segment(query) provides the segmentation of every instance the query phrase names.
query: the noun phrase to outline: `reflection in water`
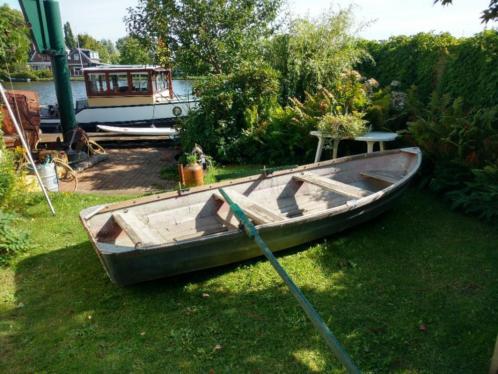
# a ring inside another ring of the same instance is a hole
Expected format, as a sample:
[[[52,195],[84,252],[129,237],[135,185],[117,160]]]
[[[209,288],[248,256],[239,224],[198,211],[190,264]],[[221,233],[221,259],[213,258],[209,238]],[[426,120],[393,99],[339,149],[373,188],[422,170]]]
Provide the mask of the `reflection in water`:
[[[54,82],[52,81],[37,81],[35,82],[13,82],[12,84],[14,89],[21,90],[30,90],[35,91],[39,94],[40,100],[40,104],[47,105],[56,103],[56,98]],[[173,86],[175,94],[180,95],[192,94],[192,83],[188,80],[173,80]],[[84,81],[71,81],[74,102],[78,99],[86,99],[86,91]],[[4,82],[3,84],[6,89],[10,91],[11,87],[10,82]]]

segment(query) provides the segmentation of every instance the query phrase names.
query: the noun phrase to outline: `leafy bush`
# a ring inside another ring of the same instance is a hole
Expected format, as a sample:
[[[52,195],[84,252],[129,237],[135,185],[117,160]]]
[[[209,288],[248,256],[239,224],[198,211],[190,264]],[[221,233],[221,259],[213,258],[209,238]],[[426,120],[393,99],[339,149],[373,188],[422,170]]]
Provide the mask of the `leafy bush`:
[[[453,207],[461,209],[468,213],[475,214],[486,220],[493,221],[498,221],[498,165],[488,165],[481,169],[475,169],[471,170],[472,174],[472,178],[459,188],[448,192],[446,196],[452,201]]]
[[[368,95],[371,82],[365,83],[360,83],[360,76],[353,72],[349,72],[344,75],[345,79],[335,86],[334,93],[321,87],[315,95],[305,93],[305,100],[302,102],[295,98],[291,98],[288,106],[284,107],[275,104],[269,112],[268,119],[261,121],[249,131],[245,131],[237,141],[244,151],[245,159],[267,165],[297,164],[311,162],[316,140],[310,136],[310,131],[319,129],[329,133],[334,133],[339,136],[352,137],[362,134],[366,131],[366,121],[362,120],[363,114],[360,110],[366,106],[369,100]]]
[[[11,198],[15,190],[16,179],[16,175],[14,170],[14,166],[13,157],[11,153],[6,150],[4,144],[2,136],[0,130],[0,208],[7,205]],[[0,125],[1,123],[1,115],[0,118]]]
[[[5,210],[12,212],[23,208],[27,195],[24,190],[20,179],[15,170],[14,158],[12,152],[5,149],[1,131],[0,132],[0,266],[7,264],[9,259],[15,254],[27,249],[28,245],[27,235],[14,229],[13,224],[15,217],[14,213],[6,213]],[[0,127],[1,129],[2,119],[0,115]]]
[[[352,12],[350,8],[335,13],[328,12],[318,19],[299,18],[291,21],[287,34],[275,36],[266,44],[265,53],[265,60],[269,62],[273,68],[279,71],[282,91],[281,101],[286,104],[288,98],[293,97],[304,100],[306,92],[314,95],[322,87],[332,90],[335,85],[343,79],[342,74],[346,71],[351,71],[354,65],[370,57],[359,43],[353,32],[354,21]]]
[[[487,164],[498,163],[498,106],[485,109],[469,111],[464,110],[463,102],[461,98],[453,100],[447,95],[440,96],[434,93],[428,107],[419,102],[417,111],[419,115],[416,121],[409,123],[409,131],[416,141],[424,150],[426,155],[432,160],[441,160],[449,162],[458,161],[469,168],[482,167]]]
[[[426,156],[433,165],[433,172],[431,186],[434,190],[444,194],[451,202],[453,207],[462,209],[467,212],[476,214],[483,218],[493,220],[498,219],[497,199],[498,179],[498,106],[477,110],[465,111],[462,98],[452,100],[449,95],[440,96],[434,93],[427,109],[420,101],[416,109],[419,114],[417,119],[409,124],[409,132],[419,146],[423,149]]]
[[[12,214],[6,213],[0,209],[0,266],[6,265],[12,257],[26,250],[29,245],[28,235],[13,228],[13,223],[16,216]]]
[[[32,72],[36,75],[38,79],[49,79],[53,78],[53,74],[52,70],[48,69],[44,69],[40,70],[33,70]]]
[[[495,105],[498,101],[498,92],[497,88],[498,75],[498,30],[487,30],[472,37],[458,39],[447,33],[438,34],[428,33],[421,33],[411,36],[398,36],[392,37],[386,41],[364,41],[360,44],[368,51],[376,63],[366,60],[357,67],[364,75],[376,78],[383,87],[387,86],[394,80],[400,81],[403,87],[417,86],[418,98],[426,103],[434,90],[438,95],[447,94],[455,99],[461,96],[466,107],[487,107]]]
[[[8,82],[9,78],[14,78],[29,79],[34,81],[38,80],[38,76],[33,72],[35,71],[27,70],[17,70],[19,71],[11,72],[10,75],[5,71],[0,71],[0,79],[1,79]]]
[[[449,94],[452,98],[462,97],[466,106],[473,108],[483,108],[497,105],[498,101],[498,30],[489,30],[479,33],[472,37],[459,39],[458,44],[451,48],[447,64],[441,79],[440,92]]]
[[[183,149],[189,149],[197,143],[201,145],[205,151],[219,161],[228,163],[241,162],[259,163],[265,165],[296,164],[311,161],[316,139],[310,136],[310,131],[319,129],[349,137],[358,135],[366,131],[366,121],[362,119],[364,110],[369,104],[369,96],[375,88],[377,82],[370,80],[366,81],[355,71],[346,71],[341,74],[341,79],[333,83],[331,92],[321,86],[314,95],[306,92],[304,102],[292,97],[288,106],[282,107],[278,102],[279,87],[275,70],[265,66],[245,65],[239,72],[222,76],[211,76],[200,84],[200,106],[198,110],[189,114],[181,129]]]
[[[182,145],[184,149],[192,149],[196,143],[201,145],[204,151],[220,161],[234,161],[244,157],[244,151],[238,141],[244,132],[250,132],[260,122],[268,119],[271,109],[277,105],[278,86],[277,73],[272,69],[266,66],[247,63],[242,65],[238,71],[225,75],[211,75],[200,81],[197,85],[200,97],[199,108],[188,116],[181,126],[181,133]]]

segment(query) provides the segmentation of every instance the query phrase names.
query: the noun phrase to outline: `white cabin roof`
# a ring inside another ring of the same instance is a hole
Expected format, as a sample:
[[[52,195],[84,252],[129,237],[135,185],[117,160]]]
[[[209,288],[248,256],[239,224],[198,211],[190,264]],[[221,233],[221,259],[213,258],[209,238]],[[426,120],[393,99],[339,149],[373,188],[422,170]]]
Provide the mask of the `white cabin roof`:
[[[116,71],[157,71],[159,72],[168,70],[158,65],[101,65],[101,66],[85,68],[82,70],[85,72],[94,72],[111,71],[115,70]]]

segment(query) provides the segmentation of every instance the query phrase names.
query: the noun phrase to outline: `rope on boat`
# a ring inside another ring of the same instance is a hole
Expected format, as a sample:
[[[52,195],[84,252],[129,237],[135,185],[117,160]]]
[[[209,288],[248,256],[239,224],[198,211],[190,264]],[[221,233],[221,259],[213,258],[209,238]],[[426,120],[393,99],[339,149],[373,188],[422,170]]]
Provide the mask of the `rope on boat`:
[[[245,231],[249,238],[254,240],[274,268],[285,283],[308,317],[324,339],[334,354],[345,367],[349,373],[360,373],[360,371],[354,363],[349,355],[335,336],[299,288],[293,281],[280,264],[270,249],[261,237],[257,229],[241,209],[228,195],[221,187],[219,191],[235,216],[244,227]]]

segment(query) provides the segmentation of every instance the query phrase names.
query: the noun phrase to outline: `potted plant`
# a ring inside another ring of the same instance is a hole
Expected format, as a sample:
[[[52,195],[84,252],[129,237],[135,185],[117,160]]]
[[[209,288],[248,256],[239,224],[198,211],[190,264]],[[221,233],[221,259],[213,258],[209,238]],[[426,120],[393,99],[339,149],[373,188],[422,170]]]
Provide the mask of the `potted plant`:
[[[363,119],[364,113],[354,112],[351,114],[337,114],[329,113],[322,116],[317,125],[319,131],[336,139],[343,139],[352,138],[363,135],[367,130],[367,121]]]

